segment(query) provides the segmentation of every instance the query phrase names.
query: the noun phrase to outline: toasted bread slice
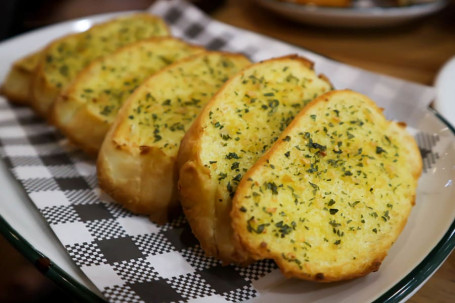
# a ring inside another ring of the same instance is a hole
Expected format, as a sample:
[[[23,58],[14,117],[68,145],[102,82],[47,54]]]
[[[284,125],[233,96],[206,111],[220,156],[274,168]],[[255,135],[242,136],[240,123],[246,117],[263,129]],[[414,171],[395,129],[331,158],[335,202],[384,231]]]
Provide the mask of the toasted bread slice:
[[[99,152],[97,165],[99,186],[126,208],[136,213],[149,215],[152,220],[158,223],[164,223],[178,210],[175,162],[181,139],[203,106],[228,78],[250,63],[243,55],[217,52],[204,52],[204,53],[181,60],[150,77],[133,93],[123,106],[108,133]]]
[[[404,124],[387,121],[376,104],[365,96],[348,90],[330,92],[318,98],[304,108],[267,153],[249,170],[240,183],[233,201],[232,218],[233,229],[241,242],[256,259],[273,258],[286,276],[323,282],[344,280],[362,276],[378,269],[387,252],[402,231],[415,201],[417,181],[422,169],[422,162],[419,150],[412,136],[407,133]]]
[[[94,60],[111,53],[123,46],[138,41],[152,37],[168,36],[170,33],[165,23],[160,18],[147,14],[133,14],[96,25],[84,32],[70,35],[61,38],[54,41],[44,49],[36,70],[31,89],[31,93],[32,105],[38,114],[47,117],[51,107],[60,92],[65,89],[81,70]]]
[[[54,104],[51,115],[52,121],[70,140],[89,154],[96,155],[110,126],[113,122],[120,108],[133,91],[148,77],[170,64],[180,59],[204,51],[202,47],[190,45],[180,40],[169,37],[152,38],[131,44],[113,53],[95,61],[82,71],[64,92],[59,96]]]
[[[38,64],[40,58],[41,52],[39,51],[28,55],[14,62],[12,67],[5,79],[4,83],[2,84],[1,93],[6,97],[12,102],[18,104],[23,104],[25,105],[30,103],[30,88],[33,77],[34,72]]]
[[[315,97],[331,89],[330,82],[317,76],[312,68],[312,63],[305,59],[295,56],[287,56],[266,61],[252,65],[231,79],[206,106],[187,133],[182,142],[178,157],[180,200],[193,232],[208,255],[215,256],[225,263],[248,263],[250,259],[247,252],[235,241],[230,222],[231,201],[237,186],[243,175],[272,144],[303,106]]]

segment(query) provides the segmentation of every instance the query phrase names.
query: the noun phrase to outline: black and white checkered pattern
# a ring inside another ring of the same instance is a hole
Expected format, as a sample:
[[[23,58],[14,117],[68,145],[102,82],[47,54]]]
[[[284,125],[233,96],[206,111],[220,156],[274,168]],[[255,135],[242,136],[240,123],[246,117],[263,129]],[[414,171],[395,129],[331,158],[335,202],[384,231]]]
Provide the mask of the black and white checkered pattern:
[[[163,226],[154,225],[146,218],[132,214],[116,204],[98,188],[94,162],[72,147],[67,142],[56,130],[34,115],[30,109],[11,105],[0,97],[0,150],[6,165],[20,182],[35,205],[44,217],[73,260],[110,302],[196,302],[200,299],[206,302],[238,302],[250,299],[259,294],[252,284],[277,268],[272,261],[257,262],[248,267],[222,266],[219,261],[206,257],[193,235],[185,218],[181,217]],[[317,70],[326,73],[330,72],[331,78],[337,88],[349,87],[366,93],[385,108],[395,108],[390,115],[398,119],[405,119],[409,102],[427,105],[432,96],[432,90],[416,85],[355,69],[281,42],[214,21],[186,2],[174,0],[156,2],[149,11],[163,17],[170,25],[174,34],[190,42],[202,45],[210,49],[243,53],[255,61],[291,53],[298,53],[315,61]],[[440,139],[429,134],[418,133],[417,137],[425,163],[425,169],[429,169],[439,157],[433,149]]]
[[[209,283],[196,273],[194,274],[183,275],[179,276],[170,278],[168,282],[177,292],[187,299],[191,299],[203,297],[210,296],[215,294],[215,290],[211,287]]]
[[[427,172],[436,162],[440,158],[439,153],[433,151],[433,147],[437,144],[440,139],[437,134],[430,134],[422,132],[416,135],[416,140],[418,144],[422,156],[423,162],[423,172]]]
[[[158,273],[154,271],[153,266],[144,258],[138,258],[140,259],[135,259],[114,263],[113,266],[114,269],[123,280],[129,283],[143,283],[155,280],[159,280],[160,278]]]
[[[89,243],[84,242],[80,243],[77,243],[73,245],[68,245],[65,247],[68,252],[70,256],[76,264],[77,266],[92,265],[98,265],[107,263],[107,262],[98,246],[94,243]]]
[[[114,285],[116,286],[105,288],[104,294],[106,298],[107,299],[111,302],[120,303],[126,302],[137,303],[142,303],[144,302],[141,298],[131,287],[127,286],[120,286]]]

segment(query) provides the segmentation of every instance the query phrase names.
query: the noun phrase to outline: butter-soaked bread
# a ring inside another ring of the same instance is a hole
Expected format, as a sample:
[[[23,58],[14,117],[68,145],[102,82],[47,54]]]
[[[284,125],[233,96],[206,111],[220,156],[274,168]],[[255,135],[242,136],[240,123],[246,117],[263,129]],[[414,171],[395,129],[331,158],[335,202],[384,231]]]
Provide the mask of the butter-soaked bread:
[[[180,208],[177,199],[177,181],[175,163],[181,139],[202,108],[228,78],[250,63],[243,55],[218,52],[204,52],[179,61],[150,77],[133,93],[123,106],[108,133],[99,152],[97,165],[99,186],[118,202],[128,209],[136,213],[149,215],[152,220],[158,223],[164,223]]]
[[[126,46],[109,55],[103,57],[95,61],[82,71],[63,93],[59,96],[54,104],[51,116],[52,122],[76,145],[89,154],[96,155],[108,130],[124,102],[145,79],[176,61],[203,51],[202,47],[190,45],[178,39],[169,37],[161,37],[143,40]]]
[[[387,121],[375,103],[365,96],[351,91],[331,91],[308,104],[283,133],[274,145],[246,174],[239,185],[233,202],[232,225],[236,235],[247,250],[256,259],[270,258],[275,260],[284,274],[289,277],[326,282],[350,279],[376,271],[404,227],[415,201],[417,182],[422,170],[422,162],[419,150],[412,136],[408,134],[404,124]]]
[[[17,104],[22,104],[26,105],[30,103],[30,89],[33,77],[41,55],[41,51],[39,51],[28,55],[14,62],[3,83],[2,82],[1,93],[10,101]]]
[[[331,85],[326,79],[318,77],[312,69],[312,63],[305,59],[295,56],[288,56],[269,60],[252,65],[233,77],[206,106],[183,139],[178,157],[180,201],[193,232],[200,242],[206,254],[217,257],[226,263],[247,263],[251,260],[245,250],[235,241],[230,223],[231,199],[243,175],[254,163],[273,143],[302,107],[315,97],[331,89]]]
[[[123,46],[134,42],[153,37],[165,36],[169,36],[170,32],[163,20],[158,17],[143,13],[145,14],[133,14],[114,19],[94,26],[85,32],[69,35],[53,41],[44,49],[39,61],[32,84],[31,91],[32,106],[38,114],[47,117],[51,107],[60,92],[67,87],[80,71],[94,60],[111,53]]]

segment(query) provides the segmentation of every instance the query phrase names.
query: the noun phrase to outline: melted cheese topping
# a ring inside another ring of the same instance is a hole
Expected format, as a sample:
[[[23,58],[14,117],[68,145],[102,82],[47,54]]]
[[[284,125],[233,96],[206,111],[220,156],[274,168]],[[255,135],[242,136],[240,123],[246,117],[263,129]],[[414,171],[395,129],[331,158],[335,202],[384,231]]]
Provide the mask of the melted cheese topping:
[[[304,106],[314,98],[332,88],[327,81],[318,78],[312,69],[296,60],[286,58],[256,64],[234,78],[217,96],[216,103],[212,103],[204,129],[202,140],[201,157],[203,164],[211,170],[211,177],[225,189],[222,193],[224,201],[230,201],[243,175],[265,151],[269,149],[281,133]]]
[[[176,156],[182,138],[187,130],[202,108],[221,86],[234,74],[250,63],[245,57],[238,55],[230,55],[221,53],[212,52],[201,55],[197,55],[174,65],[148,79],[133,96],[134,100],[128,104],[126,119],[119,125],[114,140],[120,145],[128,145],[132,147],[138,147],[151,146],[160,148],[168,155]]]
[[[151,37],[168,36],[169,32],[164,22],[159,18],[144,14],[137,14],[117,19],[95,26],[84,32],[65,37],[52,44],[46,51],[43,59],[44,71],[48,81],[57,88],[65,88],[72,79],[86,66],[92,61],[107,54],[111,53],[117,49],[128,44]]]
[[[80,77],[72,88],[71,94],[68,98],[73,99],[87,106],[89,110],[101,120],[111,124],[115,118],[118,111],[124,102],[139,85],[148,77],[176,61],[202,51],[203,49],[199,47],[189,45],[180,40],[169,38],[153,38],[153,39],[142,41],[127,47],[123,48],[111,55],[107,56],[91,65],[89,69],[81,79]]]
[[[354,267],[370,262],[388,249],[400,232],[412,207],[417,183],[412,162],[408,158],[410,151],[398,125],[386,120],[380,111],[358,95],[342,94],[332,96],[329,102],[320,102],[307,111],[280,140],[264,162],[257,166],[242,186],[235,207],[241,219],[245,237],[252,247],[267,247],[270,253],[298,270],[311,271],[306,264],[316,264],[322,268],[347,263]]]

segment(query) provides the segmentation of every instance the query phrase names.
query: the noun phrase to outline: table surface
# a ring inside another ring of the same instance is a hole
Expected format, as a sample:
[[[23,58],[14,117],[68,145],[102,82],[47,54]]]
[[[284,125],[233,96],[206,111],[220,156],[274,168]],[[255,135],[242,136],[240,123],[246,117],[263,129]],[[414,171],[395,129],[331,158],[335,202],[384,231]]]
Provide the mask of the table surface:
[[[447,60],[455,55],[455,0],[450,3],[444,10],[435,15],[405,25],[379,29],[356,29],[322,28],[299,24],[285,19],[257,6],[249,0],[226,0],[210,13],[213,18],[226,23],[285,41],[342,62],[368,70],[427,85],[432,85],[438,71]],[[128,1],[116,0],[67,0],[54,2],[51,7],[44,7],[42,12],[37,12],[35,16],[27,21],[31,25],[39,26],[93,14],[130,9],[146,9],[153,1],[146,0],[132,0]],[[412,303],[439,302],[443,303],[455,301],[455,253],[452,253],[441,267],[427,283],[408,301]],[[200,3],[209,1],[193,0]]]

